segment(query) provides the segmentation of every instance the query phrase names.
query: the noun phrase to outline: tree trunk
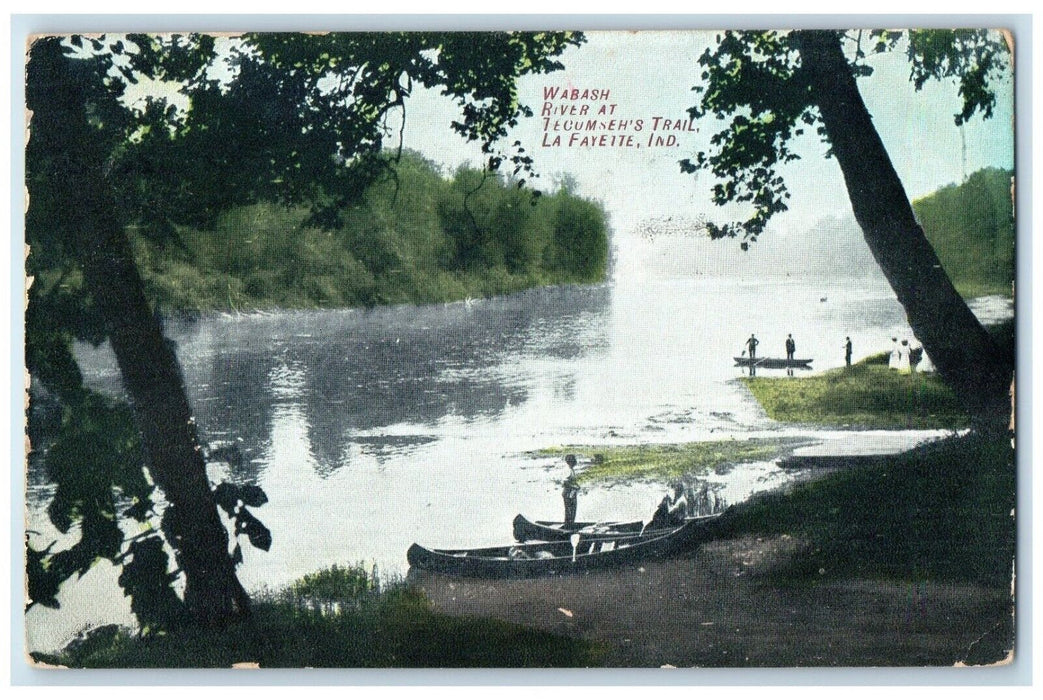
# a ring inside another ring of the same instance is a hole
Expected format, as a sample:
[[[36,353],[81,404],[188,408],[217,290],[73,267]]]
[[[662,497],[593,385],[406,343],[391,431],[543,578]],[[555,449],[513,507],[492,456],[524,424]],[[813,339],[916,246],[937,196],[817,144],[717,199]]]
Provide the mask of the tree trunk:
[[[170,342],[164,338],[158,319],[151,312],[127,239],[121,227],[110,221],[104,223],[97,248],[83,260],[84,281],[107,322],[109,337],[145,446],[150,472],[169,503],[164,522],[186,578],[185,604],[194,618],[203,623],[220,622],[249,613],[249,599],[238,580],[228,550],[228,533],[220,518],[210,486],[179,366]]]
[[[85,289],[102,316],[143,441],[150,473],[169,503],[163,525],[186,578],[185,605],[198,622],[213,623],[248,613],[249,599],[237,578],[228,547],[228,533],[218,514],[176,356],[151,310],[110,185],[106,182],[103,149],[97,145],[98,133],[88,122],[88,83],[74,71],[74,61],[64,57],[56,40],[44,40],[32,49],[33,88],[26,100],[34,111],[30,125],[30,143],[42,172],[36,176],[47,184],[29,204],[60,212],[61,242],[82,267]]]
[[[977,428],[1006,430],[1010,405],[1009,392],[1013,368],[1010,360],[976,318],[955,289],[917,221],[906,194],[858,90],[855,78],[843,53],[837,31],[798,31],[796,37],[801,59],[833,151],[842,170],[853,210],[869,247],[906,312],[908,322],[945,381],[967,407]]]

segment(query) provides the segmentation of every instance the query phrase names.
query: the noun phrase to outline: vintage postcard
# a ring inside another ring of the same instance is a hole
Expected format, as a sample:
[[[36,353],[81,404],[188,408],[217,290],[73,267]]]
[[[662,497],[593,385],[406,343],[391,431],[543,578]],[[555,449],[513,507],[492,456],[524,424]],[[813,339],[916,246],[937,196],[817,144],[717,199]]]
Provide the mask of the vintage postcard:
[[[1014,252],[1014,33],[1001,27],[934,29],[720,30],[62,34],[32,36],[26,48],[26,332],[25,655],[34,668],[795,667],[936,667],[1009,665],[1015,656]]]

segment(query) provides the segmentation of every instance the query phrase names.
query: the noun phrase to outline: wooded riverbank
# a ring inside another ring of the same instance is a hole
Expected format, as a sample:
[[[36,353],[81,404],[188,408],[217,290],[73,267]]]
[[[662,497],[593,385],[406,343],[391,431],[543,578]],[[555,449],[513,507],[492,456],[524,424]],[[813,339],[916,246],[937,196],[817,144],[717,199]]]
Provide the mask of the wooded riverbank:
[[[204,226],[177,228],[162,244],[143,236],[131,236],[149,295],[165,314],[195,314],[207,311],[245,312],[271,309],[326,308],[441,302],[502,295],[537,286],[604,280],[608,264],[608,223],[602,206],[573,194],[566,183],[538,197],[509,179],[463,167],[447,177],[436,164],[407,152],[395,167],[394,174],[367,187],[354,204],[339,209],[336,221],[314,221],[308,208],[258,204],[230,209]]]

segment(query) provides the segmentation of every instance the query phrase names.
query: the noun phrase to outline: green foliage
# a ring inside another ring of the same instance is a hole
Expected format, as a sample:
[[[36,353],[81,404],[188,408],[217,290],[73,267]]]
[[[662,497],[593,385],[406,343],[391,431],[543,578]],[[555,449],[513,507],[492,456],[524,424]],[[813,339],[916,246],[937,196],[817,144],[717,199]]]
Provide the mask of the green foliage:
[[[706,222],[706,230],[712,238],[739,237],[744,250],[762,234],[770,218],[787,209],[788,189],[780,173],[780,165],[798,159],[790,143],[810,128],[828,144],[807,77],[801,67],[799,42],[806,30],[793,32],[763,31],[727,31],[718,35],[716,46],[706,50],[699,59],[702,83],[693,88],[701,100],[688,111],[695,120],[713,116],[722,128],[711,136],[709,149],[679,163],[686,174],[708,169],[717,179],[712,196],[715,205],[743,204],[751,213],[746,220],[721,224]],[[855,77],[870,77],[874,71],[864,60],[868,54],[895,50],[904,40],[911,69],[911,81],[917,91],[931,79],[956,81],[964,106],[954,119],[958,126],[977,113],[990,118],[995,101],[995,83],[1010,79],[1009,52],[998,33],[988,30],[929,30],[898,32],[881,30],[838,32],[847,49],[850,70]]]
[[[608,243],[604,211],[595,203],[575,197],[563,190],[548,201],[556,210],[553,221],[553,245],[551,257],[554,267],[561,272],[573,276],[578,281],[590,282],[602,279],[606,272],[608,260]]]
[[[991,117],[995,103],[995,94],[991,84],[1009,79],[1011,62],[1010,50],[993,31],[982,29],[961,29],[949,30],[910,30],[907,53],[912,69],[911,78],[917,91],[930,79],[951,79],[958,83],[958,91],[963,101],[962,110],[953,117],[956,125],[964,124],[976,113],[980,112],[985,119]]]
[[[34,459],[41,459],[49,481],[56,486],[47,511],[50,521],[60,533],[78,532],[79,540],[71,546],[56,550],[53,542],[41,550],[26,541],[27,609],[37,604],[55,608],[60,607],[57,595],[66,579],[84,574],[101,558],[123,567],[118,582],[131,601],[131,608],[145,633],[166,630],[185,621],[184,606],[172,588],[179,575],[169,571],[167,551],[155,525],[154,488],[146,477],[140,437],[129,406],[79,386],[69,387],[57,401],[62,413],[60,423],[49,430],[35,430]],[[217,500],[227,509],[235,525],[235,534],[246,534],[252,545],[267,550],[271,544],[271,534],[245,507],[259,507],[268,501],[259,486],[221,484],[215,490]],[[142,523],[145,532],[128,540],[120,526],[121,517]],[[168,504],[158,520],[165,533],[176,509]],[[168,536],[167,541],[177,550],[177,540]],[[242,561],[236,545],[237,562]]]
[[[379,589],[380,583],[375,572],[371,576],[361,565],[345,567],[335,564],[330,567],[304,576],[290,587],[290,593],[300,597],[325,601],[348,602],[356,602]]]
[[[937,375],[920,373],[902,374],[874,361],[860,363],[848,368],[839,368],[808,377],[747,377],[742,380],[772,419],[780,421],[884,429],[962,428],[968,425],[969,417],[949,387]]]
[[[994,168],[974,172],[963,184],[947,186],[930,195],[913,202],[913,208],[919,221],[951,280],[965,297],[990,293],[1011,295],[1014,275],[1015,231],[1011,184],[1012,172]]]
[[[33,450],[42,457],[48,478],[56,487],[47,511],[52,524],[63,534],[78,528],[80,537],[76,543],[64,550],[52,551],[54,542],[41,551],[27,543],[27,575],[29,579],[29,607],[37,603],[58,608],[57,594],[61,583],[73,575],[83,575],[98,559],[119,560],[124,538],[118,524],[120,515],[145,522],[152,513],[152,487],[145,478],[139,437],[128,406],[82,388],[74,392],[70,390],[62,407],[62,418],[55,434],[47,436]]]
[[[215,501],[234,523],[234,536],[245,534],[252,546],[265,551],[270,549],[272,542],[272,534],[246,507],[262,507],[268,500],[267,495],[260,487],[252,484],[239,485],[228,482],[223,482],[214,488]],[[233,556],[237,564],[242,561],[240,546],[237,542]]]
[[[599,205],[562,191],[537,197],[504,178],[464,167],[447,179],[434,164],[413,153],[404,153],[395,167],[394,175],[371,184],[357,201],[336,213],[341,226],[327,231],[308,225],[308,209],[260,204],[233,209],[217,218],[212,231],[178,228],[180,247],[162,246],[135,234],[135,252],[149,292],[161,309],[172,312],[269,308],[365,306],[374,304],[440,302],[505,293],[541,284],[600,281],[606,273],[608,254],[607,218]]]
[[[791,35],[778,32],[728,31],[719,36],[716,49],[708,49],[699,57],[704,84],[692,89],[702,95],[700,103],[688,110],[694,120],[711,115],[727,125],[711,137],[711,150],[698,153],[694,161],[687,159],[681,161],[682,172],[690,173],[707,168],[721,181],[714,185],[713,200],[718,207],[733,202],[750,203],[754,211],[746,221],[718,225],[708,221],[706,229],[712,238],[744,236],[741,244],[744,249],[759,236],[772,216],[787,209],[785,201],[790,195],[778,170],[779,166],[799,158],[789,147],[789,141],[815,122],[809,87],[798,70],[797,51]]]
[[[791,534],[805,541],[805,549],[784,575],[804,584],[810,579],[849,577],[881,577],[914,580],[968,581],[1008,589],[1011,585],[1015,543],[1014,510],[1014,452],[1009,441],[972,435],[928,445],[898,456],[880,460],[876,466],[843,469],[823,479],[799,485],[789,493],[770,494],[733,509],[723,533]],[[843,458],[837,458],[835,466],[844,467]]]
[[[502,150],[496,145],[522,116],[531,116],[531,110],[519,102],[515,81],[519,75],[554,71],[563,67],[555,59],[565,49],[585,41],[579,33],[437,32],[314,33],[252,33],[227,42],[220,52],[213,36],[202,34],[144,35],[105,35],[85,40],[79,37],[42,39],[42,44],[60,42],[75,69],[66,73],[82,83],[95,129],[91,139],[119,201],[118,219],[141,224],[143,234],[160,242],[167,240],[174,224],[205,228],[231,207],[264,201],[307,206],[311,221],[323,229],[337,224],[337,214],[386,170],[394,155],[382,153],[389,115],[403,111],[405,100],[417,85],[439,90],[459,104],[460,118],[445,126],[482,145],[490,167],[511,166],[515,175],[532,171],[532,159],[517,142]],[[144,79],[173,82],[190,107],[182,111],[168,98],[156,96],[140,108],[128,109],[118,100],[128,86]],[[61,192],[53,192],[56,202],[43,201],[38,213],[58,212]],[[56,99],[57,90],[48,95],[41,90],[40,103]]]
[[[395,301],[381,296],[380,280],[400,275],[402,256],[383,227],[345,226],[340,219],[398,158],[382,151],[391,112],[404,112],[404,101],[416,85],[437,89],[457,102],[462,117],[450,126],[467,139],[480,142],[491,169],[513,165],[512,177],[531,172],[532,160],[517,141],[504,151],[495,144],[530,110],[517,100],[516,78],[561,69],[554,57],[585,40],[579,33],[369,33],[344,34],[257,34],[231,39],[219,50],[217,38],[206,34],[47,36],[32,41],[26,73],[26,103],[32,114],[26,157],[28,273],[39,280],[29,294],[26,350],[29,369],[63,407],[61,431],[46,456],[48,473],[57,483],[57,494],[48,514],[61,531],[80,526],[81,541],[66,552],[27,550],[30,602],[55,605],[59,583],[101,557],[116,559],[122,544],[114,492],[138,499],[129,514],[143,520],[150,508],[135,431],[127,429],[126,410],[99,404],[85,389],[69,348],[73,339],[102,343],[120,312],[107,302],[104,319],[94,303],[140,299],[136,269],[121,276],[97,274],[99,255],[122,253],[127,229],[136,231],[138,260],[154,270],[155,296],[172,298],[175,308],[234,307],[244,293],[269,296],[280,289],[301,289],[306,298],[333,304]],[[169,544],[178,552],[179,543],[170,533],[212,533],[212,509],[179,508],[177,502],[206,480],[197,459],[173,470],[162,525]],[[145,610],[141,589],[166,580],[157,540],[136,543],[123,579],[147,624],[161,621],[165,612]],[[249,236],[248,222],[233,220],[259,206],[299,208],[260,248],[211,230],[224,216],[226,232]],[[232,513],[238,533],[267,550],[272,536],[245,507],[259,500],[240,489]],[[177,376],[176,360],[167,357],[131,358],[127,376]],[[201,449],[191,431],[177,431],[184,419],[172,415],[165,436],[192,455]],[[218,608],[233,590],[217,575],[189,582],[192,589],[209,590]],[[127,86],[145,81],[165,88],[142,103],[127,102]],[[140,320],[151,316],[141,307],[126,310],[141,337],[157,337],[160,329]],[[183,389],[171,380],[168,390],[181,393],[169,405],[188,406]],[[194,248],[179,241],[178,230],[196,238]],[[526,264],[525,253],[510,253],[512,264]],[[344,254],[356,242],[361,259]],[[276,271],[268,268],[274,258],[287,263]],[[217,275],[202,264],[216,259]]]
[[[250,620],[219,629],[183,626],[162,635],[140,636],[109,626],[95,631],[56,654],[32,653],[35,660],[77,668],[133,668],[137,667],[228,668],[234,663],[253,662],[265,668],[446,667],[583,667],[599,663],[599,649],[589,642],[571,639],[492,619],[452,617],[435,612],[420,590],[398,584],[381,591],[361,568],[335,566],[305,577],[287,590],[257,601]],[[349,604],[314,606],[305,595]]]
[[[136,540],[130,544],[127,554],[129,561],[125,561],[118,582],[130,599],[131,609],[138,621],[142,635],[173,629],[187,622],[186,609],[173,589],[173,584],[179,576],[169,571],[168,559],[163,540],[157,533]]]

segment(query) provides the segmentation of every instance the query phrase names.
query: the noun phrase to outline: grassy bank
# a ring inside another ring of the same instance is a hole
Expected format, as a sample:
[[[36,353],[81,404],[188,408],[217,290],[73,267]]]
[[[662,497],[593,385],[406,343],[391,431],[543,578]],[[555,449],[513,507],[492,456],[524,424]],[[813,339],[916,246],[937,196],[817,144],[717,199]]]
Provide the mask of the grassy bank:
[[[102,628],[58,654],[32,654],[37,661],[76,668],[228,668],[237,663],[256,663],[265,668],[335,667],[340,668],[419,667],[577,667],[597,665],[600,651],[594,644],[493,619],[449,616],[435,612],[424,595],[410,586],[398,583],[381,592],[359,568],[334,567],[309,576],[280,593],[256,599],[252,619],[217,630],[191,628],[140,637],[113,626]]]
[[[852,577],[887,578],[915,581],[968,581],[988,586],[1010,588],[1015,541],[1014,517],[1015,491],[1014,452],[1007,440],[990,440],[972,435],[933,443],[880,462],[877,466],[842,470],[821,479],[801,484],[786,493],[767,494],[731,510],[726,517],[719,536],[786,534],[800,539],[803,551],[782,574],[795,582]],[[833,466],[844,467],[843,458],[833,459]]]
[[[902,374],[891,370],[876,356],[849,367],[835,369],[807,377],[746,377],[742,380],[772,419],[779,421],[862,428],[889,429],[956,429],[968,426],[968,417],[951,391],[937,375],[920,373]]]
[[[801,441],[784,439],[751,439],[667,444],[627,445],[582,445],[548,448],[537,453],[546,456],[563,456],[571,453],[590,460],[591,464],[578,473],[577,479],[581,484],[606,483],[636,480],[664,481],[723,466],[773,459],[785,453]]]

